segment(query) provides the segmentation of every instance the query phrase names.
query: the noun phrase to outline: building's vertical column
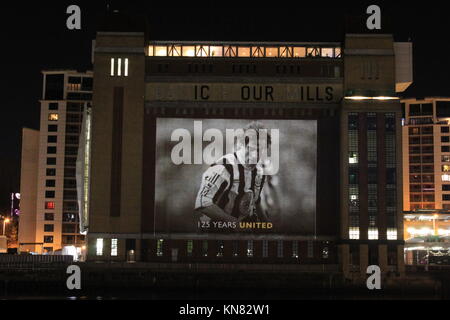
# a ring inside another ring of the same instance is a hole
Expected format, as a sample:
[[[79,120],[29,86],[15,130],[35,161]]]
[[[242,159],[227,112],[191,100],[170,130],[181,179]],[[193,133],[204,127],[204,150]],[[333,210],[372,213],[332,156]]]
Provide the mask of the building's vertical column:
[[[94,85],[92,125],[91,191],[91,203],[89,221],[89,237],[96,237],[100,234],[128,234],[130,239],[141,239],[142,196],[143,136],[145,84],[145,42],[143,33],[98,32],[96,40],[94,70]],[[135,257],[140,257],[140,246],[136,244],[131,250],[135,250]]]

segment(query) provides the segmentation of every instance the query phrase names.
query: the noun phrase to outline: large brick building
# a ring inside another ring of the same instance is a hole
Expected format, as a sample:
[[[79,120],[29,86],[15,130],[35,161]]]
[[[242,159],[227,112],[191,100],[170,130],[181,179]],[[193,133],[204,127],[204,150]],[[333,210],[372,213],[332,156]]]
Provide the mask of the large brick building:
[[[364,274],[368,264],[379,264],[384,272],[394,271],[400,274],[404,272],[402,213],[402,157],[401,128],[402,108],[395,92],[404,91],[411,82],[411,43],[395,43],[392,35],[346,34],[344,43],[161,42],[148,40],[144,33],[98,32],[94,56],[94,83],[91,144],[84,173],[90,183],[84,189],[89,195],[82,204],[87,223],[88,260],[113,261],[129,260],[180,263],[184,262],[286,264],[298,265],[298,269],[339,270],[346,275],[356,272]],[[181,204],[184,193],[192,203],[192,212],[201,176],[195,171],[196,180],[179,180],[198,168],[167,164],[166,147],[176,140],[164,140],[166,130],[181,125],[190,125],[195,119],[207,125],[230,126],[250,120],[259,120],[278,127],[283,137],[291,137],[280,143],[280,177],[266,180],[263,199],[267,208],[283,208],[278,229],[271,232],[213,232],[195,231],[193,219],[182,220],[192,215]],[[295,160],[296,155],[311,151],[313,172],[304,170],[305,160]],[[313,139],[294,132],[311,129]],[[310,175],[308,188],[303,188],[303,178]],[[300,220],[295,214],[295,205],[303,216]],[[311,141],[312,147],[296,150]],[[283,163],[289,163],[289,175]]]

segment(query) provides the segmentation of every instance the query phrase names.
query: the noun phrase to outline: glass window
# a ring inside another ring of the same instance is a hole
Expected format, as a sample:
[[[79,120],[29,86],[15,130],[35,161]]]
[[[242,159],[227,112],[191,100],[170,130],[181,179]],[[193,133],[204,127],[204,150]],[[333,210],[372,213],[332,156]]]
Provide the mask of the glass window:
[[[49,103],[49,110],[58,110],[58,103]]]
[[[312,240],[308,240],[307,249],[307,254],[308,258],[314,258],[314,242]]]
[[[278,241],[277,242],[277,257],[279,258],[283,258],[283,242],[284,241],[280,240]]]
[[[46,187],[55,187],[55,180],[46,180]]]
[[[56,125],[48,125],[48,132],[57,132],[58,126]]]
[[[239,242],[237,241],[233,241],[232,246],[233,251],[233,255],[234,257],[238,257],[239,253]]]
[[[238,56],[241,57],[248,57],[252,56],[250,54],[250,47],[238,47]]]
[[[154,56],[164,57],[167,56],[167,47],[165,46],[157,46],[155,47]]]
[[[248,240],[247,243],[247,257],[253,257],[254,253],[253,246],[253,240]]]
[[[278,48],[276,47],[267,47],[266,50],[266,57],[278,57]]]
[[[298,243],[299,245],[298,241],[293,241],[292,244],[292,257],[298,259],[299,257],[299,248]]]
[[[117,256],[118,254],[118,239],[111,239],[111,256]]]
[[[193,240],[188,240],[187,243],[187,256],[190,256],[188,257],[192,256],[193,252]]]
[[[195,57],[195,47],[193,46],[183,46],[182,51],[183,56],[186,57]]]
[[[223,241],[219,240],[218,242],[217,240],[217,257],[223,257],[224,251],[224,245]]]
[[[54,213],[45,213],[44,216],[45,221],[54,221]]]
[[[46,203],[45,201],[45,209],[55,209],[55,202],[51,201],[47,201]]]
[[[196,56],[199,57],[208,57],[209,55],[209,46],[196,46]]]
[[[293,48],[291,47],[280,47],[279,50],[279,57],[285,58],[289,58],[293,57]]]
[[[56,158],[52,157],[48,158],[47,159],[47,165],[56,165]]]
[[[42,242],[47,243],[53,243],[53,236],[44,236],[44,241]]]
[[[163,256],[163,246],[164,240],[162,239],[158,239],[157,242],[157,256],[159,257]]]
[[[115,59],[113,58],[111,58],[110,63],[110,76],[114,76],[115,74]]]
[[[262,254],[264,258],[267,258],[268,256],[268,240],[263,240],[262,247]]]
[[[252,53],[252,57],[264,57],[264,47],[252,47],[251,49]]]
[[[224,47],[224,56],[227,57],[236,57],[237,53],[237,47],[235,46],[228,46]]]
[[[182,47],[180,46],[170,46],[169,49],[168,56],[175,57],[183,56],[182,55]]]
[[[359,227],[352,227],[350,228],[349,229],[349,239],[354,240],[359,240],[359,235],[360,237],[359,231]]]
[[[57,148],[53,146],[51,147],[47,147],[47,153],[50,154],[56,154]]]
[[[219,46],[210,46],[210,56],[213,57],[222,57],[223,55],[223,47]]]
[[[321,56],[324,57],[331,57],[329,58],[333,57],[333,48],[322,48]]]
[[[46,169],[46,175],[49,176],[56,176],[56,169]]]
[[[57,136],[53,135],[49,135],[48,137],[48,141],[46,142],[51,143],[57,143]]]
[[[202,243],[202,255],[205,257],[209,256],[208,255],[208,241],[206,240],[205,239]]]
[[[441,152],[450,152],[450,146],[442,146],[441,148]]]
[[[294,57],[301,58],[306,57],[306,48],[302,47],[295,47],[294,50]]]
[[[45,198],[51,198],[49,199],[54,198],[55,198],[55,191],[45,191]]]
[[[442,136],[441,138],[441,142],[444,143],[449,143],[450,141],[450,136]]]
[[[444,127],[441,127],[441,133],[449,133],[450,131],[450,127],[446,126],[442,126]]]
[[[54,230],[54,225],[52,224],[44,224],[44,232],[53,232]]]
[[[98,256],[102,256],[103,254],[103,240],[102,238],[98,238],[96,241],[96,255]]]

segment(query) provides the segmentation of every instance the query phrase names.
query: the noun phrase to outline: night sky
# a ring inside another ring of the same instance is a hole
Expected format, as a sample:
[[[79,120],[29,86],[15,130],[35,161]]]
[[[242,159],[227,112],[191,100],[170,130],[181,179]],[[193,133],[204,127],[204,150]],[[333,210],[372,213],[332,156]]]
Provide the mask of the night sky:
[[[96,29],[103,29],[105,18],[113,9],[117,9],[131,28],[145,20],[150,39],[159,40],[197,40],[212,41],[216,40],[257,41],[295,41],[299,42],[316,41],[343,41],[345,33],[357,33],[365,25],[367,5],[379,4],[382,10],[384,33],[393,33],[396,41],[412,40],[414,48],[414,83],[404,95],[413,97],[436,96],[450,96],[450,83],[448,76],[450,69],[450,19],[442,1],[436,2],[428,1],[419,6],[415,1],[382,4],[378,1],[343,5],[344,1],[334,1],[333,5],[323,1],[297,1],[279,7],[275,5],[287,3],[283,1],[270,2],[275,6],[269,6],[267,2],[254,2],[252,7],[244,1],[230,3],[230,7],[206,5],[194,7],[180,7],[176,2],[170,2],[171,7],[156,7],[149,1],[142,2],[93,0],[88,2],[76,1],[43,1],[2,3],[0,23],[2,46],[1,66],[2,96],[0,135],[0,214],[8,209],[9,192],[20,190],[20,165],[21,127],[39,128],[39,101],[42,91],[42,79],[41,70],[58,68],[83,70],[90,69],[91,45]],[[82,12],[82,31],[69,31],[66,27],[66,7],[71,4],[80,5]]]

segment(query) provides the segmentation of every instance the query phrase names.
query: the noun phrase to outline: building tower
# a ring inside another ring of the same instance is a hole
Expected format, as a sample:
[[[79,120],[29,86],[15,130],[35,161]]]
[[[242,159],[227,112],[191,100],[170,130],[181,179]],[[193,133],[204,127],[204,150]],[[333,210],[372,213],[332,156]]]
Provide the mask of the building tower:
[[[93,76],[91,72],[80,72],[69,70],[56,70],[54,71],[43,71],[43,94],[40,103],[41,108],[40,131],[24,129],[22,150],[21,190],[24,194],[22,198],[22,210],[19,225],[19,236],[20,250],[41,253],[55,251],[74,246],[80,255],[85,242],[84,235],[80,234],[77,197],[76,166],[83,112],[90,104],[92,97]]]

